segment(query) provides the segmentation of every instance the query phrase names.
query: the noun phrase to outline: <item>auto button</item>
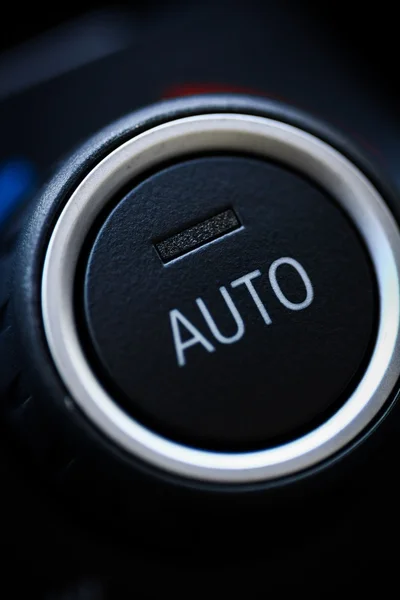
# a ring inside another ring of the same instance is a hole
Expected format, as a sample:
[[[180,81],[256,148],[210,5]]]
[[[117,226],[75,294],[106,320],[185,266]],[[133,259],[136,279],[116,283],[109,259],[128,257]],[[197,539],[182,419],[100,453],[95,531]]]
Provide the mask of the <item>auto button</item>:
[[[375,280],[368,253],[354,223],[335,199],[305,176],[283,164],[253,156],[221,154],[188,158],[159,168],[133,183],[96,222],[82,255],[76,295],[82,341],[98,377],[113,398],[135,420],[164,437],[197,448],[229,452],[262,449],[293,440],[327,420],[349,397],[364,373],[375,338],[375,327],[378,308]]]

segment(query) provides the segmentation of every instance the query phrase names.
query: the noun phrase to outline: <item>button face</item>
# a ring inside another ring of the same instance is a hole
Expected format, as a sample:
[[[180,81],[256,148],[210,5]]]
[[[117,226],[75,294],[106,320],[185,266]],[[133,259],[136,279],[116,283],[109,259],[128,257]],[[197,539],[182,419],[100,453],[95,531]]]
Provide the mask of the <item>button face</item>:
[[[377,309],[374,277],[366,249],[350,219],[332,198],[306,178],[281,165],[251,157],[211,156],[189,159],[150,175],[125,195],[103,219],[82,259],[76,297],[82,340],[96,374],[113,397],[133,418],[167,438],[200,448],[234,451],[266,448],[301,435],[326,420],[349,396],[362,376],[374,341]]]

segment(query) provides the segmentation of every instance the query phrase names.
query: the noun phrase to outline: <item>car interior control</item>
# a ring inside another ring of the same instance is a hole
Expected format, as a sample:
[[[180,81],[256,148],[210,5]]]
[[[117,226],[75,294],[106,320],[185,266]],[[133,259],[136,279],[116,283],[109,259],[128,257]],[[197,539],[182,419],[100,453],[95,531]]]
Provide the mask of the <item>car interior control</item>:
[[[392,416],[400,372],[400,237],[392,191],[378,171],[353,144],[329,126],[290,106],[251,95],[208,94],[160,102],[131,114],[96,134],[59,165],[28,214],[15,218],[14,238],[0,262],[3,274],[0,358],[2,362],[2,391],[13,400],[2,409],[7,425],[49,487],[96,529],[101,526],[112,539],[189,549],[194,554],[203,552],[213,531],[220,531],[216,548],[229,553],[233,537],[246,541],[258,521],[278,545],[290,529],[298,538],[319,505],[321,489],[339,490],[344,477],[371,447]]]

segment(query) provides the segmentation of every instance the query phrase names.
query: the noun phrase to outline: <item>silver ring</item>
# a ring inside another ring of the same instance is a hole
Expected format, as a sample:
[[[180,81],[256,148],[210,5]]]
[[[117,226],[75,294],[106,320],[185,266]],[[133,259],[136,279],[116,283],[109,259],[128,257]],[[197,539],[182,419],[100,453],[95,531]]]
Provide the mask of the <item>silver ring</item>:
[[[53,360],[64,383],[77,405],[104,434],[127,452],[159,468],[184,477],[223,483],[246,483],[273,479],[303,470],[333,455],[358,435],[378,413],[393,390],[400,373],[400,349],[399,338],[400,316],[400,236],[395,221],[379,193],[359,169],[337,151],[316,137],[297,128],[271,119],[240,114],[210,114],[179,119],[153,128],[129,140],[104,158],[85,178],[67,202],[54,228],[45,258],[42,283],[42,309],[45,333]],[[201,450],[174,442],[148,429],[122,410],[102,386],[91,369],[78,338],[73,307],[73,285],[76,265],[83,242],[96,216],[121,187],[146,170],[168,160],[204,151],[233,151],[255,154],[284,163],[307,175],[331,194],[350,216],[364,239],[374,266],[380,297],[379,322],[376,341],[369,364],[360,383],[344,405],[327,421],[304,436],[279,446],[255,452],[227,453]]]

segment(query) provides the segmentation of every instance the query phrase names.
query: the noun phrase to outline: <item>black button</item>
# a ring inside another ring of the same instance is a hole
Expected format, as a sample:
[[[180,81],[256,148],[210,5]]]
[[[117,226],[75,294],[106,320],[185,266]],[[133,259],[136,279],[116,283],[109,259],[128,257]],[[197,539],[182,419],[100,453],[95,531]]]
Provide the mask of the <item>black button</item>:
[[[98,225],[82,263],[77,297],[83,342],[98,376],[117,402],[136,419],[166,437],[202,448],[229,450],[264,448],[300,435],[327,419],[348,397],[362,376],[374,335],[377,308],[374,279],[366,250],[353,224],[330,196],[304,177],[282,166],[251,157],[213,156],[190,159],[150,175],[120,199]]]

